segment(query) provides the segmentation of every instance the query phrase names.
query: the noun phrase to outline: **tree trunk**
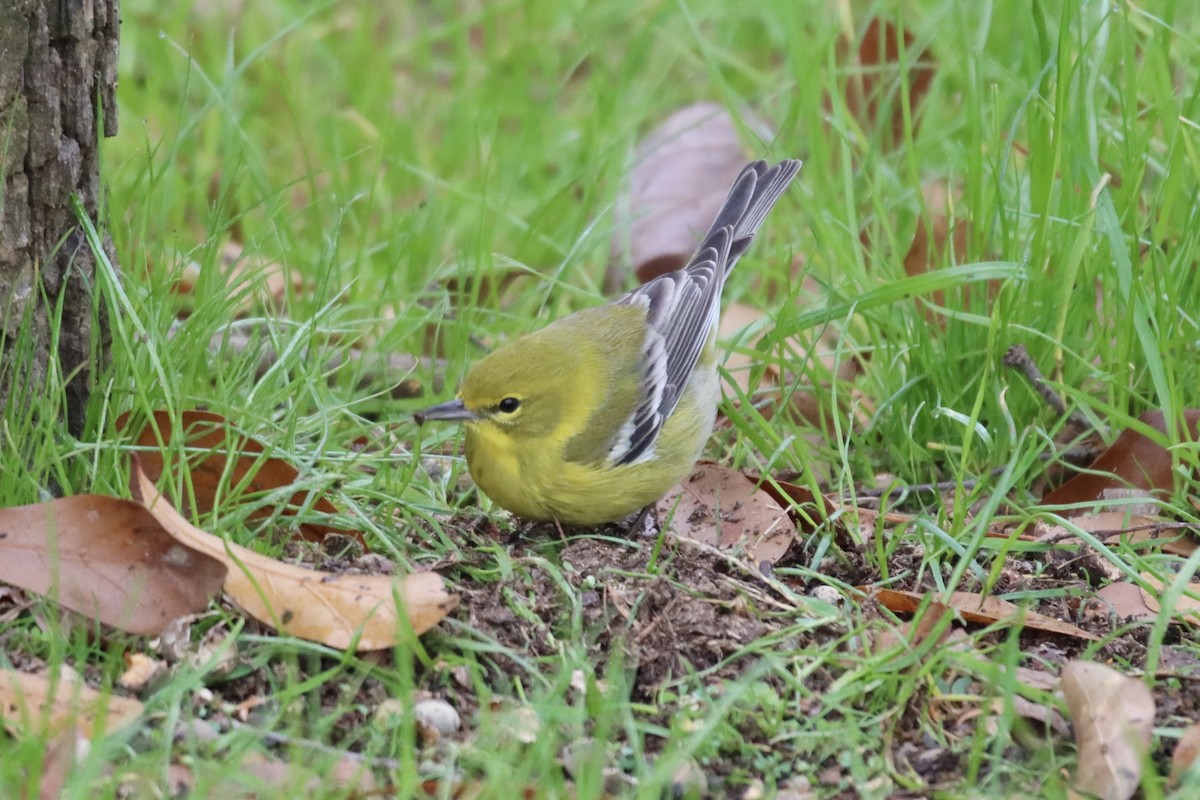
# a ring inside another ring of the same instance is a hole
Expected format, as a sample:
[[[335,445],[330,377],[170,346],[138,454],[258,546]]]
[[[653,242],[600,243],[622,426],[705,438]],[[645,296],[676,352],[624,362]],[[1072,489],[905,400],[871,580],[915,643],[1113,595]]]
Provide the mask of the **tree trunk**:
[[[96,261],[79,230],[70,199],[74,193],[94,220],[100,207],[99,134],[113,135],[118,127],[115,91],[119,28],[119,0],[0,0],[0,159],[4,177],[0,202],[0,409],[11,403],[40,403],[30,413],[64,413],[69,429],[77,436],[84,426],[88,391],[109,344],[107,327],[95,311]],[[65,395],[59,409],[45,403],[46,393],[57,385]],[[106,237],[105,248],[112,259],[112,247]]]

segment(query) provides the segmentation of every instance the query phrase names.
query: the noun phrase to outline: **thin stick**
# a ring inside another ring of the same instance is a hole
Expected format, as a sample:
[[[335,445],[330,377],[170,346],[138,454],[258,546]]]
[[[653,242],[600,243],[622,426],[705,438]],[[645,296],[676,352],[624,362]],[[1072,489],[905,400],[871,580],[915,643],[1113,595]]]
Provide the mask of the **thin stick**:
[[[1069,411],[1032,359],[1024,345],[1017,344],[1008,349],[1002,359],[1002,364],[1007,367],[1019,370],[1048,405],[1061,417],[1066,417],[1069,422],[1083,431],[1093,429],[1093,424],[1077,410]]]

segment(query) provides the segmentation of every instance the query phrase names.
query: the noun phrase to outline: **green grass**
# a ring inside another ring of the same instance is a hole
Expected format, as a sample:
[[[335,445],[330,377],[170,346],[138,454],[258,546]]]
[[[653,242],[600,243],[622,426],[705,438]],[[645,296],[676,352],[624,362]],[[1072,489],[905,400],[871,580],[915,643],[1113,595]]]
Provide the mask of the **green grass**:
[[[1191,4],[804,1],[797,8],[712,1],[123,4],[119,134],[104,144],[105,223],[116,244],[121,280],[99,275],[97,286],[113,322],[112,364],[97,378],[87,432],[78,441],[56,423],[62,376],[55,376],[35,409],[5,408],[0,505],[33,503],[55,492],[126,494],[125,442],[114,426],[118,414],[203,407],[227,416],[299,467],[306,485],[322,487],[373,549],[405,565],[440,568],[459,588],[498,596],[515,621],[536,634],[524,647],[462,613],[382,663],[238,628],[239,664],[233,675],[179,672],[150,701],[155,724],[104,741],[82,763],[65,797],[105,798],[130,774],[163,781],[172,761],[195,763],[202,783],[228,777],[214,764],[267,750],[319,774],[324,754],[306,743],[352,747],[389,768],[403,795],[448,774],[486,785],[484,797],[512,797],[513,787],[538,786],[540,796],[565,796],[561,748],[586,737],[577,797],[598,797],[608,765],[639,778],[638,796],[657,797],[689,759],[709,773],[714,796],[735,796],[756,780],[770,791],[796,775],[818,787],[820,797],[856,788],[865,798],[929,790],[892,745],[921,739],[952,754],[960,783],[933,788],[956,795],[1065,797],[1074,748],[1066,740],[1032,746],[1002,669],[1042,658],[1004,630],[969,633],[976,650],[864,646],[881,623],[864,605],[832,609],[803,595],[821,581],[839,586],[856,574],[923,588],[980,590],[1023,554],[983,535],[998,515],[1047,519],[1034,509],[1063,424],[1000,358],[1023,343],[1071,405],[1118,433],[1146,410],[1200,407],[1200,19]],[[825,369],[783,346],[794,334],[837,333],[837,359],[868,358],[864,375],[820,396],[835,423],[823,432],[783,416],[733,415],[734,429],[716,435],[708,455],[746,469],[799,472],[847,494],[887,475],[902,483],[962,481],[950,499],[916,494],[903,507],[921,519],[850,555],[835,523],[806,539],[769,599],[733,590],[768,625],[761,639],[720,657],[730,669],[669,674],[652,694],[638,691],[631,657],[618,644],[635,623],[589,617],[593,595],[621,581],[650,608],[656,585],[706,595],[688,584],[687,557],[667,544],[661,563],[646,563],[653,542],[631,542],[642,565],[580,574],[555,534],[510,545],[488,528],[511,525],[484,496],[462,489],[464,462],[439,455],[460,433],[452,428],[417,430],[408,414],[448,395],[486,348],[567,312],[601,301],[613,210],[632,151],[648,130],[681,105],[716,100],[738,115],[748,107],[773,122],[774,139],[759,141],[747,126],[747,154],[772,160],[798,155],[806,161],[728,287],[727,296],[769,309],[775,324],[761,358],[780,360],[788,373],[827,381]],[[896,148],[885,147],[882,129],[854,118],[836,87],[843,25],[859,34],[872,13],[904,24],[939,64],[931,92]],[[3,650],[68,665],[109,686],[142,642],[41,626],[30,615],[0,623]],[[970,223],[965,254],[937,254],[942,273],[906,279],[903,258],[916,229],[946,209],[925,207],[923,187],[936,179],[953,187],[949,218]],[[373,724],[371,699],[425,691],[457,699],[465,728],[451,741],[420,749],[411,710],[395,723]],[[1130,669],[1197,651],[1196,633],[1165,624],[1121,629],[1084,653]],[[330,372],[314,352],[396,353],[436,356],[410,376],[427,388],[422,399],[394,399],[355,362]],[[251,302],[255,287],[226,285],[219,264],[227,241],[305,283],[280,310]],[[271,698],[254,720],[213,740],[171,739],[174,726],[238,701],[224,695],[257,673]],[[0,795],[23,785],[45,742],[0,740]],[[1115,543],[1100,557],[1132,569],[1162,568],[1156,558]],[[243,509],[217,510],[208,529],[248,542]],[[532,745],[513,736],[512,710],[534,708],[541,725]],[[214,335],[245,330],[246,351],[210,352]],[[1189,478],[1165,511],[1195,522]],[[1004,710],[953,727],[949,716],[997,700]],[[189,297],[174,292],[186,265],[199,265],[199,279]],[[802,293],[791,260],[822,287],[819,298]],[[265,375],[255,376],[261,349],[281,355]],[[1103,649],[1131,630],[1142,649]],[[1196,465],[1194,444],[1175,448],[1181,467]],[[1161,780],[1145,782],[1146,797],[1168,796]],[[218,694],[214,705],[195,695],[206,682]],[[1088,588],[1082,583],[1054,588],[1054,597]],[[1159,727],[1166,739],[1178,735],[1178,719]],[[288,737],[270,749],[261,731]]]

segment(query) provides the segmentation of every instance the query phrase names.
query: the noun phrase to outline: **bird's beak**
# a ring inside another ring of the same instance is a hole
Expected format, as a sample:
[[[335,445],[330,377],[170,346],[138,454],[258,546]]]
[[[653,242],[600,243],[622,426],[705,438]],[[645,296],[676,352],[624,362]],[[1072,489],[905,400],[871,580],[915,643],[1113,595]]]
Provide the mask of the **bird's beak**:
[[[420,425],[427,421],[470,421],[477,420],[478,416],[466,407],[461,398],[456,399],[434,406],[414,414],[414,420]]]

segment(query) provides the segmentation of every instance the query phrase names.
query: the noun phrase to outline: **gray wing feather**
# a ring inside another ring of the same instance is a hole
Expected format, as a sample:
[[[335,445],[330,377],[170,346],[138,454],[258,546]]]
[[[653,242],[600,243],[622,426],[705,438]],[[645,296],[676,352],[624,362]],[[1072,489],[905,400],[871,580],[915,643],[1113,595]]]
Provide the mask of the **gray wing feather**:
[[[721,293],[726,276],[749,246],[764,219],[799,170],[800,162],[791,158],[769,168],[764,160],[753,162],[741,171],[698,250],[684,268],[658,277],[613,302],[644,307],[647,315],[647,337],[642,350],[646,365],[642,381],[643,392],[641,402],[618,436],[609,457],[617,464],[628,464],[653,454],[653,445],[666,418],[675,408],[719,316]]]

